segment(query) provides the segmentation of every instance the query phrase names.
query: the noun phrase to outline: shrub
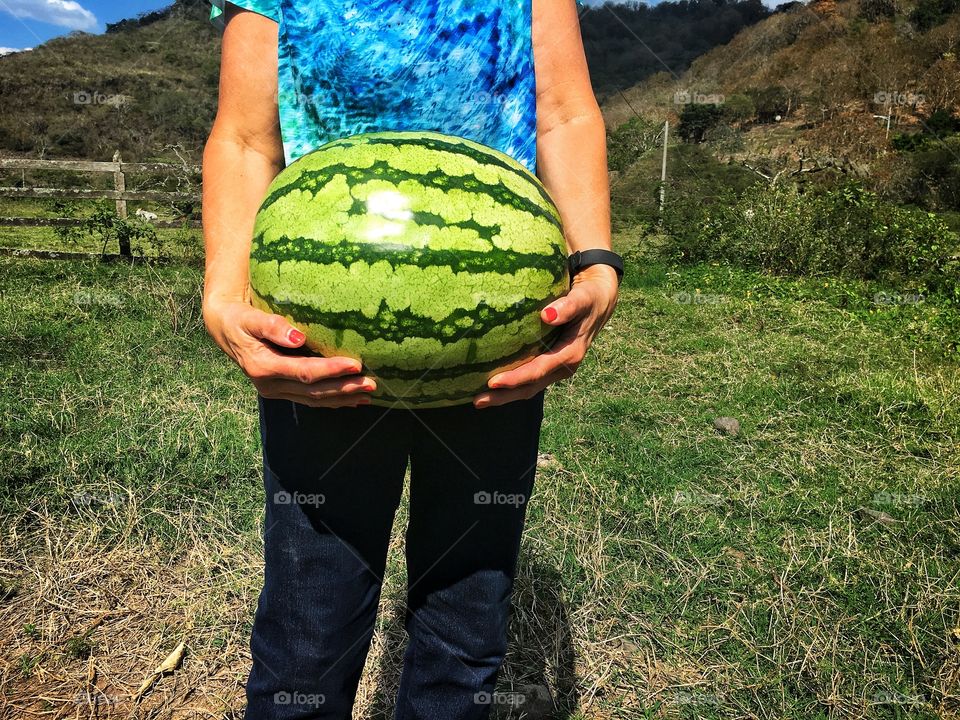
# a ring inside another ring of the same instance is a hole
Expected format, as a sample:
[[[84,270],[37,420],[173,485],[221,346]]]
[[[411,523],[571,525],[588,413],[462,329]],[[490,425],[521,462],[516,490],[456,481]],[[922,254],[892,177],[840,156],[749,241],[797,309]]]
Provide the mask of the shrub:
[[[920,0],[909,16],[910,21],[918,30],[925,31],[941,24],[954,12],[960,9],[960,0]]]
[[[960,119],[953,114],[951,110],[943,108],[939,108],[931,113],[923,123],[926,134],[939,137],[953,133],[960,132]]]
[[[772,86],[764,88],[747,90],[747,94],[753,102],[758,122],[768,123],[776,121],[777,117],[785,117],[793,104],[791,92],[787,88],[780,86]]]
[[[109,245],[117,247],[121,255],[133,256],[133,242],[138,241],[144,246],[156,250],[159,254],[162,250],[161,243],[153,226],[142,221],[121,218],[116,214],[115,209],[109,202],[100,201],[91,216],[83,218],[79,227],[55,227],[54,231],[61,243],[73,243],[86,234],[97,238],[102,242],[102,253],[106,253]]]
[[[634,163],[638,158],[657,144],[658,138],[662,125],[638,116],[633,118],[607,135],[608,165],[611,170],[620,171],[624,170]]]
[[[700,103],[692,103],[685,105],[680,115],[677,131],[679,136],[686,142],[698,143],[703,142],[708,132],[723,122],[724,114],[720,106],[714,104]]]
[[[889,204],[858,184],[852,182],[838,187],[801,194],[794,185],[755,186],[748,189],[738,198],[731,196],[700,211],[694,218],[689,211],[672,211],[667,222],[672,241],[670,251],[674,257],[697,261],[721,259],[747,267],[761,268],[774,272],[802,275],[836,274],[849,277],[897,282],[899,287],[911,286],[920,292],[945,294],[960,302],[960,264],[951,254],[960,251],[960,239],[936,214]],[[682,226],[675,222],[682,217]]]
[[[898,11],[898,5],[897,0],[860,0],[859,7],[859,16],[871,23],[877,22],[889,18],[895,17]]]
[[[723,105],[723,114],[725,119],[729,122],[740,123],[750,119],[755,115],[756,109],[753,101],[749,96],[742,94],[734,94],[727,97]]]

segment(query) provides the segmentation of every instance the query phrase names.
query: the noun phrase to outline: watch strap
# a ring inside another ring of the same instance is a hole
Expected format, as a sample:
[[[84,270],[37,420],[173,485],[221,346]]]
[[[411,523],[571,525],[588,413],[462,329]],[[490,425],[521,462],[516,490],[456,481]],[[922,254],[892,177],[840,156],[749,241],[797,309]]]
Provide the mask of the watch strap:
[[[578,273],[585,268],[593,265],[602,264],[611,266],[616,271],[619,283],[622,279],[624,272],[624,264],[621,256],[609,250],[596,248],[579,251],[574,252],[568,259],[568,265],[571,279]]]

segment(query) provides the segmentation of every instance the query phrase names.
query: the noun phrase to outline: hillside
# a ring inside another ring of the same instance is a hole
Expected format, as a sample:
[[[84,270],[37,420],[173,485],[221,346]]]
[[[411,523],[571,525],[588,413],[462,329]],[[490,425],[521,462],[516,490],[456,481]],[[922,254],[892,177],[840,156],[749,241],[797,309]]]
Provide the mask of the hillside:
[[[682,73],[699,56],[713,48],[729,42],[742,30],[770,16],[772,12],[758,0],[738,0],[734,2],[718,2],[714,0],[681,1],[677,2],[663,2],[652,6],[637,2],[588,8],[581,15],[581,28],[595,91],[601,99],[631,87],[657,72]]]
[[[178,0],[170,8],[111,25],[103,36],[77,33],[41,45],[32,52],[0,56],[0,96],[18,112],[0,116],[0,153],[19,156],[109,159],[118,148],[126,160],[176,159],[173,151],[196,163],[215,112],[220,41],[219,33],[207,20],[208,4]],[[635,84],[667,65],[674,72],[683,72],[697,56],[734,37],[740,29],[769,15],[758,0],[681,2],[662,3],[655,8],[621,6],[586,9],[581,20],[595,85],[600,95]]]
[[[77,33],[42,44],[32,51],[0,57],[0,93],[8,106],[18,110],[0,115],[0,153],[29,156],[109,159],[118,148],[129,161],[172,157],[171,146],[196,161],[215,111],[217,78],[219,71],[219,33],[207,21],[206,4],[178,1],[165,11],[146,16],[143,23],[120,23],[103,35]]]
[[[782,117],[817,124],[843,115],[844,111],[882,112],[891,103],[899,122],[909,124],[941,107],[955,110],[960,103],[960,70],[956,55],[960,38],[960,13],[954,11],[933,27],[921,29],[910,18],[917,7],[897,8],[895,15],[872,15],[871,7],[879,0],[845,0],[794,5],[743,30],[731,41],[702,54],[683,75],[658,74],[604,103],[604,113],[612,127],[629,119],[638,108],[644,116],[658,120],[677,115],[681,108],[674,100],[675,93],[685,91],[691,94],[733,96],[773,89],[783,98]]]
[[[960,38],[960,4],[950,0],[923,0],[913,5],[898,5],[892,0],[823,0],[807,5],[795,4],[742,31],[733,40],[698,57],[682,75],[660,73],[605,101],[602,108],[609,128],[625,127],[628,120],[654,129],[667,118],[681,137],[710,146],[717,161],[749,165],[768,179],[781,172],[825,181],[843,175],[856,177],[890,201],[947,213],[956,225],[960,208],[960,70],[957,60]],[[648,174],[645,183],[654,183],[657,176]]]

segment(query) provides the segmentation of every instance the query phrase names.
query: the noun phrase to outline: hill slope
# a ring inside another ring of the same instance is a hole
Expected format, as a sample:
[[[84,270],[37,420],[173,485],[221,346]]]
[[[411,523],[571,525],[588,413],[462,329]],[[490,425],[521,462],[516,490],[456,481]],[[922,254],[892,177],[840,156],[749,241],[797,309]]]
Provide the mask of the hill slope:
[[[18,155],[108,160],[118,148],[129,161],[171,156],[167,146],[178,145],[184,154],[196,161],[215,112],[220,37],[208,21],[206,4],[178,1],[167,10],[144,17],[145,23],[125,22],[103,35],[76,33],[43,44],[32,51],[0,57],[0,96],[18,111],[0,114],[0,151]]]
[[[0,57],[0,94],[17,112],[0,116],[0,152],[12,155],[109,159],[118,148],[127,160],[175,159],[170,146],[195,163],[215,114],[220,43],[219,32],[207,21],[208,4],[178,0],[170,8],[110,26],[103,36],[78,33],[46,43],[32,52]],[[667,65],[674,72],[682,72],[696,56],[732,38],[742,28],[770,14],[757,0],[704,0],[662,3],[655,8],[621,6],[586,9],[581,20],[595,85],[601,94],[632,85]]]
[[[683,109],[674,102],[675,92],[729,96],[776,88],[784,101],[782,116],[819,123],[851,109],[880,114],[890,105],[904,124],[942,108],[954,111],[960,104],[960,67],[956,61],[960,34],[960,12],[953,12],[932,28],[917,29],[916,8],[900,8],[892,15],[872,16],[871,7],[881,0],[845,0],[835,3],[829,1],[796,5],[743,30],[727,44],[716,47],[695,60],[681,77],[661,73],[606,102],[603,108],[611,126],[621,124],[638,110],[652,119],[662,119]]]

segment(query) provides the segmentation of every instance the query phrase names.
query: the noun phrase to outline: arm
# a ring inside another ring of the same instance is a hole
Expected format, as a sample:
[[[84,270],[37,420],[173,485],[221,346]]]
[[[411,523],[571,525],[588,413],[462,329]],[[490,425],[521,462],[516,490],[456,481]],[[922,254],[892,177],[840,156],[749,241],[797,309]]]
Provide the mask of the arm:
[[[537,92],[537,173],[560,210],[569,251],[611,247],[609,189],[604,124],[590,82],[574,0],[533,0],[533,39]],[[576,274],[570,293],[547,306],[540,315],[544,323],[566,327],[552,350],[515,369],[492,377],[488,384],[492,390],[477,395],[473,403],[480,408],[531,397],[550,384],[573,375],[595,337],[612,314],[616,304],[618,285],[616,273],[610,266],[594,265]]]
[[[374,380],[359,376],[361,365],[350,358],[326,358],[295,356],[279,350],[301,348],[306,338],[281,317],[254,309],[249,302],[249,256],[255,216],[269,184],[285,164],[277,114],[277,24],[263,16],[228,5],[223,43],[218,114],[203,153],[203,225],[206,259],[203,311],[206,328],[217,344],[241,367],[264,397],[285,399],[314,406],[341,406],[369,402],[364,393],[375,388]]]

